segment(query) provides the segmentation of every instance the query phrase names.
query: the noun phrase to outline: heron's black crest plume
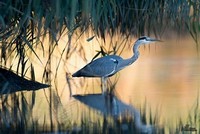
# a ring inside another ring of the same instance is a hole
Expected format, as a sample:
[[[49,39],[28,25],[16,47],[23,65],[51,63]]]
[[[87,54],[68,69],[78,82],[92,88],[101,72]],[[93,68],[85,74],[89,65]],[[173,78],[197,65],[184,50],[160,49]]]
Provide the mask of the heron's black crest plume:
[[[143,40],[147,38],[147,36],[143,36],[138,39],[139,40]]]

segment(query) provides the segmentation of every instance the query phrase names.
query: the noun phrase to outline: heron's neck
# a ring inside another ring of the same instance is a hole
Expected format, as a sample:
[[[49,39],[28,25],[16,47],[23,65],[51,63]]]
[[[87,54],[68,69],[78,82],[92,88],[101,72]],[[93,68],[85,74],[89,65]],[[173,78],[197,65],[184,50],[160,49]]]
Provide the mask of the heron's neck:
[[[136,43],[133,48],[133,53],[134,53],[132,57],[124,60],[123,62],[123,66],[120,68],[123,68],[131,64],[137,60],[139,56],[139,54],[140,54],[138,50],[139,46],[140,45]]]
[[[139,56],[139,51],[138,50],[141,43],[140,41],[136,41],[133,48],[133,53],[134,53],[132,57],[127,59],[125,59],[121,62],[124,62],[118,65],[119,70],[120,70],[127,66],[131,64],[137,60]]]
[[[134,53],[132,57],[128,59],[125,60],[127,65],[129,65],[136,61],[138,58],[140,53],[139,53],[138,49],[133,49],[133,53]]]

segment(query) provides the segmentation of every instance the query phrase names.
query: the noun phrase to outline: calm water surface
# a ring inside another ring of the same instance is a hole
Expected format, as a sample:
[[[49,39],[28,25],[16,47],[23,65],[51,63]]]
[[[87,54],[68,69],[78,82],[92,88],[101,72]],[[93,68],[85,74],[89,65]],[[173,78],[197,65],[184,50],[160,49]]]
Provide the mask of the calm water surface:
[[[152,44],[150,48],[148,47],[140,47],[140,56],[138,60],[132,65],[121,71],[118,75],[119,79],[116,88],[116,92],[121,100],[127,103],[132,104],[138,108],[146,102],[148,108],[155,112],[158,110],[160,117],[163,121],[173,121],[177,119],[184,118],[186,119],[188,114],[194,106],[197,100],[199,88],[200,78],[200,64],[197,52],[193,41],[191,38],[187,38],[176,40],[168,41],[167,37],[165,42],[161,43]],[[122,53],[122,57],[127,58],[133,55],[129,48]],[[92,82],[89,87],[98,88]]]
[[[186,39],[181,41],[164,42],[162,45],[158,46],[156,44],[156,49],[153,47],[151,47],[151,51],[142,50],[140,59],[136,63],[126,70],[124,70],[124,76],[122,71],[120,80],[118,86],[117,91],[123,93],[123,95],[120,93],[122,97],[126,102],[130,101],[134,104],[139,104],[145,100],[147,104],[151,109],[155,109],[160,108],[161,116],[164,120],[170,120],[186,116],[194,106],[197,100],[200,80],[200,64],[194,44],[191,40]],[[129,84],[126,89],[126,85]]]
[[[196,49],[195,44],[191,38],[189,37],[176,40],[165,38],[163,43],[154,43],[149,47],[140,47],[140,56],[138,60],[130,66],[121,71],[117,75],[112,77],[110,81],[115,82],[115,77],[119,77],[116,86],[116,94],[122,101],[128,104],[131,104],[139,109],[142,105],[146,104],[147,109],[151,109],[155,115],[159,116],[161,122],[176,123],[180,118],[186,120],[191,109],[195,106],[197,99],[200,86],[200,64],[198,55]],[[56,83],[58,93],[61,97],[62,105],[61,107],[56,105],[58,109],[58,117],[64,120],[69,118],[75,122],[82,115],[80,114],[83,109],[87,109],[84,105],[76,104],[73,99],[70,99],[68,85],[66,82],[66,71],[73,73],[85,65],[86,63],[80,55],[77,54],[67,61],[63,60],[60,64],[60,69],[59,67]],[[71,78],[72,84],[72,94],[77,94],[100,93],[100,83],[99,79],[95,79]],[[84,49],[87,50],[85,57],[87,58],[89,62],[99,49],[99,45],[94,42],[85,42],[81,42],[86,44]],[[39,113],[46,107],[48,112],[48,105],[46,105],[46,99],[43,91],[38,91],[38,106],[36,106],[35,111],[36,117],[40,117]],[[125,49],[121,55],[124,58],[129,58],[132,54],[132,49]],[[51,63],[58,63],[57,53]],[[39,70],[35,76],[40,76],[41,72]],[[52,70],[56,70],[56,66],[52,66]],[[48,89],[44,90],[48,93]],[[58,50],[58,53],[63,49]],[[91,115],[91,112],[86,113]],[[45,107],[42,109],[38,107]]]

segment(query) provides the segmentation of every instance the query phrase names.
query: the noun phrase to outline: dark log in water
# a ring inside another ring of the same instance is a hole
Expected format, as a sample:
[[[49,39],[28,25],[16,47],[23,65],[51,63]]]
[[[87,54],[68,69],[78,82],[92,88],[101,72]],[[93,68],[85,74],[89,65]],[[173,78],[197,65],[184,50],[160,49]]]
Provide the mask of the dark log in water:
[[[46,88],[50,86],[49,85],[40,83],[38,82],[29,80],[19,76],[11,71],[1,68],[0,69],[0,94],[8,94],[13,93],[19,91],[24,91],[24,90],[28,91],[33,90],[37,90],[42,88]]]

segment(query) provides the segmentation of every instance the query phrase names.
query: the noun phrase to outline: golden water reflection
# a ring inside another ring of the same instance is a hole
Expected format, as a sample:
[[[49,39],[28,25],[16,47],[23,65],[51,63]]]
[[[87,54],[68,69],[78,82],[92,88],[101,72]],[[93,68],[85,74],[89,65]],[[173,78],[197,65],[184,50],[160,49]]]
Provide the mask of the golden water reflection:
[[[152,44],[150,48],[144,47],[140,47],[140,56],[138,60],[129,67],[123,70],[119,74],[119,79],[117,83],[116,90],[118,95],[124,102],[132,104],[139,107],[141,105],[146,101],[148,106],[151,110],[155,112],[159,107],[161,117],[163,121],[174,121],[179,119],[183,117],[186,119],[188,114],[190,110],[194,105],[197,99],[199,87],[200,77],[200,64],[194,42],[191,38],[187,37],[180,40],[175,39],[170,41],[166,38],[163,43]],[[122,53],[122,57],[126,58],[132,56],[132,52],[129,48]],[[94,88],[93,82],[91,82],[90,86]],[[75,77],[74,80],[79,81]]]
[[[159,114],[161,122],[174,122],[180,119],[187,119],[187,116],[197,99],[200,80],[200,64],[194,42],[189,36],[180,40],[174,39],[163,38],[164,42],[160,43],[152,44],[151,47],[140,47],[140,56],[138,60],[130,66],[121,71],[116,75],[111,78],[112,83],[117,75],[118,79],[116,87],[116,93],[121,100],[127,104],[131,104],[138,108],[138,109],[146,103],[148,109],[152,110],[154,114]],[[60,98],[62,105],[55,104],[58,111],[56,113],[61,120],[67,120],[68,118],[74,122],[80,119],[81,111],[85,111],[85,105],[74,103],[74,100],[69,97],[70,93],[69,92],[68,84],[66,81],[66,71],[69,75],[82,67],[88,62],[84,60],[83,55],[80,55],[78,49],[77,52],[72,55],[70,59],[67,60],[63,59],[60,62],[56,80],[52,82],[52,90],[56,86],[56,90]],[[99,93],[101,92],[99,79],[69,78],[72,83],[72,94],[78,94]],[[37,91],[37,105],[34,110],[35,116],[42,122],[43,118],[42,113],[46,116],[48,116],[48,104],[43,90]],[[85,57],[89,62],[100,48],[98,47],[101,42],[94,40],[88,43],[85,38],[76,42],[75,46],[81,45],[86,52]],[[52,60],[53,65],[52,66],[52,78],[54,78],[60,56],[63,49],[66,44],[66,40],[61,40]],[[132,55],[132,51],[128,45],[121,55],[122,57],[127,58]],[[35,75],[41,77],[42,70],[38,69]],[[134,43],[135,39],[131,39],[130,43]],[[94,116],[91,112],[87,112],[90,116]],[[45,89],[47,95],[49,89]],[[43,67],[38,63],[39,68]],[[94,119],[99,118],[95,116]]]
[[[161,116],[163,120],[173,121],[177,119],[177,120],[183,117],[186,118],[194,105],[197,99],[198,95],[199,86],[200,78],[200,64],[195,47],[194,46],[192,40],[185,39],[187,40],[168,42],[169,41],[164,42],[162,46],[156,46],[156,51],[152,50],[150,52],[146,51],[142,51],[140,59],[132,66],[121,72],[121,77],[118,84],[117,90],[125,101],[130,101],[134,104],[138,105],[145,100],[151,109],[156,109],[161,106]]]

